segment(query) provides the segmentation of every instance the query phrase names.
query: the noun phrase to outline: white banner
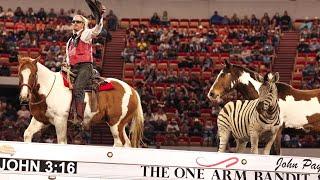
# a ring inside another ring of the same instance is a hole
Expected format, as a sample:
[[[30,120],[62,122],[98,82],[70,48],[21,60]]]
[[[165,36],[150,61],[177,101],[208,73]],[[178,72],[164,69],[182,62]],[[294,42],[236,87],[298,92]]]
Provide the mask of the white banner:
[[[30,177],[30,175],[45,176],[49,176],[74,179],[85,178],[110,179],[190,179],[221,180],[320,180],[320,158],[276,156],[245,154],[237,154],[208,152],[150,149],[117,148],[97,146],[79,145],[63,145],[53,144],[29,143],[8,142],[0,141],[0,179],[6,175],[10,176],[18,174]],[[34,180],[38,178],[31,178]]]

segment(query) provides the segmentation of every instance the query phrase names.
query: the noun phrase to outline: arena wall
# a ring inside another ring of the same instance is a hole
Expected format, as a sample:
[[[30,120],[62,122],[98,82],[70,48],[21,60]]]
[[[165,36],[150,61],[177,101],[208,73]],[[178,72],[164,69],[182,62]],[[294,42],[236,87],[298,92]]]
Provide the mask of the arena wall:
[[[162,11],[167,10],[171,18],[207,18],[211,16],[216,9],[221,15],[226,14],[230,16],[235,12],[241,16],[248,14],[249,16],[253,13],[260,17],[261,17],[265,11],[272,15],[276,12],[283,14],[284,9],[288,11],[290,16],[294,18],[304,18],[307,16],[311,17],[320,16],[319,10],[320,4],[320,0],[297,0],[293,1],[287,0],[160,0],[100,0],[110,8],[114,10],[114,11],[120,18],[125,17],[150,17],[155,12],[162,13]],[[53,8],[57,11],[61,8],[67,9],[72,8],[84,10],[86,12],[90,12],[83,0],[40,0],[0,0],[0,5],[6,9],[10,7],[14,9],[18,6],[20,6],[24,9],[32,7],[36,10],[44,6],[46,9]]]

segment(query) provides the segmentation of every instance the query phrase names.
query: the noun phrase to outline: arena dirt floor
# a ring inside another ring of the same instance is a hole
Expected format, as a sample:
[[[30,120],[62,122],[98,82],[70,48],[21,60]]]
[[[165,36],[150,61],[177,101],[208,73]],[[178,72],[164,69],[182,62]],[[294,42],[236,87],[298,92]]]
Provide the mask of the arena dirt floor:
[[[284,156],[296,156],[311,157],[315,157],[320,158],[320,149],[318,148],[283,148],[281,149],[283,157]],[[217,147],[199,147],[191,146],[193,147],[185,146],[161,146],[160,149],[167,149],[182,150],[201,151],[213,152],[217,152]],[[246,153],[250,153],[250,149],[248,147],[245,152]],[[262,149],[259,149],[259,153],[262,152]],[[148,148],[157,148],[153,146],[152,146]],[[230,150],[234,150],[233,148]]]

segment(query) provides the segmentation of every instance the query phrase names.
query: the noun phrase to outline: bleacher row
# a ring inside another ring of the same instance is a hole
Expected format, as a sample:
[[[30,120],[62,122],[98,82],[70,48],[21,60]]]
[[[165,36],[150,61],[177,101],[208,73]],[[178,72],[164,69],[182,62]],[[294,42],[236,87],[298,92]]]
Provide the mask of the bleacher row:
[[[291,84],[292,86],[298,89],[301,89],[304,82],[305,84],[305,82],[310,80],[314,77],[308,76],[303,77],[303,75],[302,73],[305,67],[309,64],[315,64],[316,62],[316,53],[297,53],[297,55],[295,59],[294,71],[292,75],[292,79]]]
[[[183,28],[188,28],[197,29],[200,25],[205,28],[207,28],[210,26],[209,19],[170,19],[170,26],[176,28],[178,27]],[[137,27],[141,25],[148,27],[150,26],[150,19],[148,18],[122,18],[120,22],[120,26],[123,27],[127,27],[131,26],[133,27]]]

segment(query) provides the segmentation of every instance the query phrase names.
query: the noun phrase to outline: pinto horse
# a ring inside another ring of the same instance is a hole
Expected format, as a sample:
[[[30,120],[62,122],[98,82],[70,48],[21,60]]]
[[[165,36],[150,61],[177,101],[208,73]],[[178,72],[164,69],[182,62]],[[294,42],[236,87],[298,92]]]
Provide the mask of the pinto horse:
[[[47,125],[51,124],[55,126],[58,143],[67,144],[67,125],[68,117],[72,96],[71,90],[64,86],[63,78],[60,72],[53,72],[38,62],[39,58],[35,59],[28,57],[19,57],[19,78],[21,90],[20,93],[20,102],[28,101],[31,113],[33,116],[29,125],[24,134],[24,142],[31,142],[33,135]],[[143,133],[143,127],[144,119],[139,95],[134,89],[124,82],[113,78],[107,78],[107,80],[112,83],[114,89],[107,91],[102,91],[98,92],[98,107],[96,112],[92,112],[89,105],[86,106],[84,115],[83,126],[87,128],[93,123],[104,122],[109,125],[114,139],[114,146],[121,147],[138,147],[142,141]],[[128,137],[124,128],[131,122],[130,131],[130,140]],[[89,104],[89,96],[86,92],[85,97],[86,104]]]
[[[285,127],[293,128],[298,129],[302,129],[308,131],[312,130],[313,131],[320,132],[320,89],[310,90],[300,90],[296,89],[289,85],[285,83],[278,82],[276,84],[278,91],[279,102],[280,110],[280,119],[283,123]],[[215,100],[213,99],[219,98],[226,94],[232,90],[235,89],[242,94],[244,98],[250,100],[258,98],[258,90],[261,85],[262,84],[254,79],[254,74],[255,72],[241,66],[232,64],[225,60],[225,67],[221,70],[212,86],[211,87],[207,95],[210,100]],[[277,136],[272,150],[274,154],[280,154],[281,140],[281,133],[282,129],[280,129]]]

